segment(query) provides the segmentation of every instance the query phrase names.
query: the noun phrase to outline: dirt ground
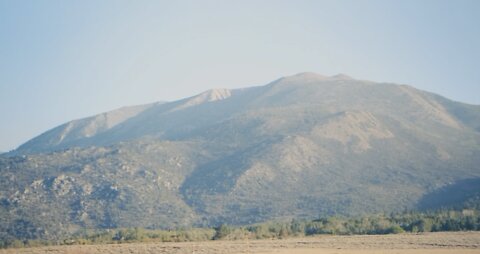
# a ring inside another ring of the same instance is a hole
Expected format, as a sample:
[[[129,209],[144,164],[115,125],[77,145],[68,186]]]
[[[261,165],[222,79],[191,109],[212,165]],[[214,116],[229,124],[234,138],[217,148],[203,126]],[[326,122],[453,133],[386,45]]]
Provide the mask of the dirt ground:
[[[480,232],[462,232],[446,233],[439,233],[382,235],[356,236],[328,236],[324,235],[311,237],[295,238],[280,240],[261,240],[227,241],[192,242],[182,243],[141,243],[73,246],[54,246],[33,248],[0,250],[0,254],[11,254],[15,253],[24,254],[86,254],[101,253],[138,254],[142,253],[154,254],[158,253],[185,254],[238,254],[242,253],[269,254],[377,254],[385,253],[394,254],[474,254],[480,254]]]

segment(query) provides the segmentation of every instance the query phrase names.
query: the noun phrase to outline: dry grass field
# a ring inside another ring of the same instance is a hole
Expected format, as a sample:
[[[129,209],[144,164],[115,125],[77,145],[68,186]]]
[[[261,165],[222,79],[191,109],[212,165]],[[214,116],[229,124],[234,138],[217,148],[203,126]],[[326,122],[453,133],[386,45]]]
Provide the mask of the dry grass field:
[[[218,254],[222,253],[229,254],[251,253],[262,254],[359,254],[376,254],[387,253],[410,254],[461,254],[480,253],[480,232],[441,232],[439,233],[384,235],[329,236],[324,235],[312,237],[292,238],[281,240],[261,240],[227,241],[192,242],[176,243],[142,243],[95,245],[63,246],[53,246],[37,248],[14,249],[0,250],[1,254],[11,254],[15,253],[22,254],[88,254],[92,253],[127,254],[145,253],[152,254],[156,253],[189,254]]]

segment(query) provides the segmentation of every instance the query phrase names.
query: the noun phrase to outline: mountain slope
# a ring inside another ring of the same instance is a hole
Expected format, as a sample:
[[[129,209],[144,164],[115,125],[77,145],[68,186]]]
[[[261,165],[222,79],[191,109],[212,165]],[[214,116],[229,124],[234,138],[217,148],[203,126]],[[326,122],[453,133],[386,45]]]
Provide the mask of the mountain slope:
[[[57,127],[33,139],[22,145],[16,150],[24,153],[44,151],[53,148],[57,148],[66,147],[79,144],[86,139],[93,137],[114,127],[137,115],[143,111],[153,106],[152,104],[138,106],[126,107],[86,118],[72,121]]]
[[[193,132],[242,113],[249,113],[261,110],[288,108],[292,107],[310,109],[314,106],[320,108],[322,112],[314,112],[323,116],[350,110],[359,110],[404,118],[399,120],[446,126],[454,128],[471,127],[476,130],[479,126],[474,126],[479,120],[479,107],[452,102],[415,89],[411,87],[354,80],[344,75],[326,77],[311,73],[302,73],[293,76],[279,79],[266,86],[235,90],[221,89],[214,89],[193,97],[170,103],[154,104],[124,108],[84,119],[72,121],[47,132],[19,147],[15,152],[22,153],[48,151],[77,146],[102,145],[148,136],[161,137],[165,139],[171,139],[189,135]]]
[[[327,77],[312,73],[303,73],[276,80],[264,86],[241,89],[213,89],[199,95],[173,102],[126,108],[65,124],[35,138],[8,154],[0,156],[0,213],[2,238],[17,235],[28,237],[57,238],[85,227],[92,228],[131,227],[169,228],[195,225],[242,224],[274,219],[305,218],[336,214],[349,215],[439,207],[472,199],[472,195],[459,195],[465,183],[475,183],[480,176],[480,107],[456,102],[408,86],[357,80],[345,75]],[[438,194],[452,196],[443,203]],[[435,196],[434,204],[424,200]]]

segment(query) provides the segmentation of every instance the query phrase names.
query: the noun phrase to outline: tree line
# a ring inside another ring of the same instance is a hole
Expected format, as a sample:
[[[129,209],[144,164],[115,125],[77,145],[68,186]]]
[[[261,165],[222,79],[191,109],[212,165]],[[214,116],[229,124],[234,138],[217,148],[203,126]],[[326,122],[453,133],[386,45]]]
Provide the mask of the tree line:
[[[223,224],[213,228],[196,228],[172,230],[157,230],[138,228],[91,230],[84,229],[61,241],[49,241],[34,239],[0,239],[0,247],[4,248],[15,247],[30,247],[50,245],[127,243],[128,242],[174,242],[220,240],[220,239],[233,240],[260,239],[280,239],[290,237],[308,236],[321,234],[342,235],[365,234],[395,234],[407,232],[415,233],[420,232],[455,231],[480,231],[480,211],[472,209],[462,210],[444,210],[433,212],[407,212],[396,214],[383,214],[354,217],[329,217],[312,220],[303,220],[295,219],[287,221],[273,221],[245,226],[231,226]]]

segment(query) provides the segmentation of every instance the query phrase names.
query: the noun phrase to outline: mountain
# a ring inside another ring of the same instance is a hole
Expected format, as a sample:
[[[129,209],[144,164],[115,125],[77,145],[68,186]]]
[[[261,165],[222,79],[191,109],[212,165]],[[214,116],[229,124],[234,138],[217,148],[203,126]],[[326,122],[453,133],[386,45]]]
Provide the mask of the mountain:
[[[402,211],[406,209],[432,209],[444,206],[472,204],[480,199],[480,106],[455,102],[440,96],[404,85],[357,80],[345,75],[324,76],[313,73],[302,73],[273,81],[267,85],[242,89],[213,89],[192,97],[176,101],[123,108],[61,125],[27,142],[14,151],[0,155],[0,238],[11,237],[57,239],[85,228],[137,227],[166,228],[227,224],[245,224],[275,219],[314,218],[335,214],[349,216],[370,213]]]

